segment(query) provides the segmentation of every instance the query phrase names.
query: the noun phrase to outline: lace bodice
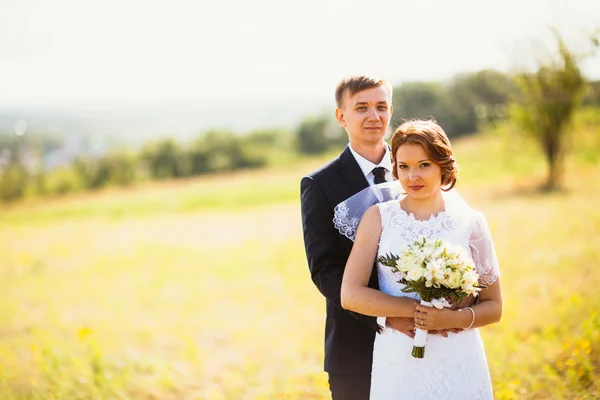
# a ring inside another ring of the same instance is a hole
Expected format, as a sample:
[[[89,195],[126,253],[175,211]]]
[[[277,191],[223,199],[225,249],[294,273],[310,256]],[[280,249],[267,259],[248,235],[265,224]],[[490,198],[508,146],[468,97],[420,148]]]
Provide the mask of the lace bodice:
[[[380,237],[378,255],[384,255],[390,253],[397,254],[400,248],[422,236],[429,238],[439,238],[452,244],[461,246],[469,251],[474,261],[482,283],[489,284],[495,282],[499,275],[498,262],[487,223],[483,214],[473,210],[468,214],[462,212],[460,221],[450,213],[443,211],[425,220],[416,220],[413,214],[408,213],[402,209],[397,199],[377,204],[381,215],[382,227],[382,232]],[[407,295],[400,291],[402,286],[397,283],[398,277],[389,267],[377,264],[380,290],[395,295]]]
[[[424,359],[415,359],[410,355],[414,340],[390,328],[386,328],[376,337],[374,346],[371,395],[372,400],[424,399],[447,400],[460,399],[491,400],[493,395],[484,348],[478,329],[471,329],[455,334],[450,332],[447,338],[437,335],[428,335]],[[470,251],[483,283],[493,283],[499,275],[498,263],[487,224],[483,215],[469,208],[469,212],[441,212],[422,221],[407,213],[401,208],[399,199],[377,204],[381,215],[382,229],[379,243],[378,256],[390,253],[398,255],[402,246],[422,236],[429,238],[439,238],[452,244],[462,246]],[[380,290],[398,296],[417,295],[403,293],[396,274],[388,267],[377,264]]]

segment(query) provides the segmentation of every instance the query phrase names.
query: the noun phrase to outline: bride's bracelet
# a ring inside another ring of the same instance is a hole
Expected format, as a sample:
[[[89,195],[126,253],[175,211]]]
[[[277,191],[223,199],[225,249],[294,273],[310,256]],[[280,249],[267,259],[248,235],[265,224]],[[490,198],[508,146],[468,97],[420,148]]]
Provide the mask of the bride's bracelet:
[[[462,329],[466,330],[470,329],[473,325],[475,321],[475,314],[474,310],[470,307],[466,307],[460,310],[461,311],[467,309],[471,311],[472,317],[470,324],[465,328]]]

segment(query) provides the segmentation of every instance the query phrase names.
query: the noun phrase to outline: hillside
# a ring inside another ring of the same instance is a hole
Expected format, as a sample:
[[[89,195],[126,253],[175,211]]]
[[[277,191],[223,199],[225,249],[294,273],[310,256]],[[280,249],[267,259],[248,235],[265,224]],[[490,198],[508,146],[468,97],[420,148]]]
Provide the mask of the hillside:
[[[3,208],[0,223],[0,293],[0,396],[4,399],[80,398],[213,399],[326,399],[328,394],[326,376],[322,371],[324,301],[310,280],[302,244],[298,193],[300,177],[325,159],[321,157],[293,167],[231,174],[81,194],[61,199],[39,200]],[[600,166],[577,149],[567,159],[564,190],[550,195],[536,191],[545,169],[540,155],[525,141],[499,135],[484,135],[455,141],[455,153],[463,171],[457,188],[474,207],[486,213],[501,263],[505,315],[499,324],[482,328],[496,399],[597,398],[600,394],[600,296],[596,288],[600,285],[600,213],[594,200],[600,197]]]

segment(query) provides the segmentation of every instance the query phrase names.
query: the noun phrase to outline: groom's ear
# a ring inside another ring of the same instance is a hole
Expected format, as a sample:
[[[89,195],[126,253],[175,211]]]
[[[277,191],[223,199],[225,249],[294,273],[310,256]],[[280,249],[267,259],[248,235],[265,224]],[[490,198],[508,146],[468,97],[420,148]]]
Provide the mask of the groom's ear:
[[[343,112],[340,108],[336,108],[335,113],[335,115],[336,119],[341,126],[344,127],[346,126],[346,122],[345,121]]]

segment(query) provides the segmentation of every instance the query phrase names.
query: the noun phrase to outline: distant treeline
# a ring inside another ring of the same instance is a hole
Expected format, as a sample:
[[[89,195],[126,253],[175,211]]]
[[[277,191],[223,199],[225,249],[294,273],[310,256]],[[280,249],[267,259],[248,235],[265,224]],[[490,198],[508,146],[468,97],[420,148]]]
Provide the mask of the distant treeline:
[[[77,191],[98,189],[109,185],[126,186],[142,180],[164,180],[280,164],[303,155],[317,155],[337,148],[342,149],[347,142],[346,134],[333,118],[333,113],[307,117],[293,130],[262,130],[240,135],[227,131],[211,131],[200,134],[194,141],[182,143],[169,139],[158,140],[147,144],[135,152],[114,150],[102,156],[79,156],[67,165],[51,168],[44,167],[44,157],[50,151],[64,145],[55,138],[26,135],[18,136],[12,133],[0,133],[0,201],[7,202],[31,196],[44,196],[59,195]],[[478,131],[483,124],[506,118],[508,105],[520,95],[512,76],[491,70],[461,74],[446,82],[408,82],[394,88],[392,129],[405,119],[434,117],[441,124],[450,137],[472,134]],[[600,81],[590,83],[583,105],[600,105]]]

